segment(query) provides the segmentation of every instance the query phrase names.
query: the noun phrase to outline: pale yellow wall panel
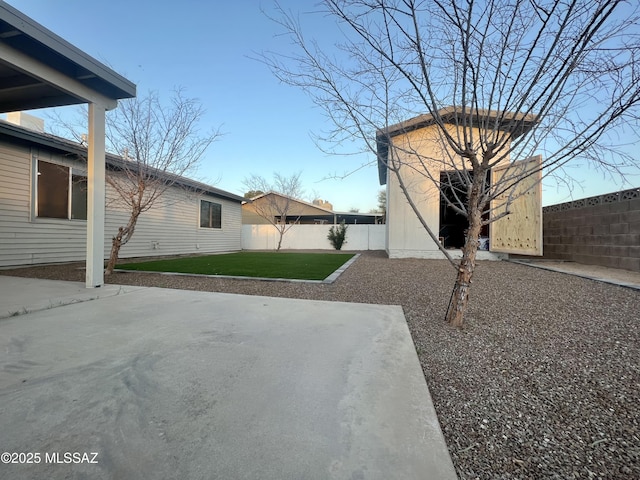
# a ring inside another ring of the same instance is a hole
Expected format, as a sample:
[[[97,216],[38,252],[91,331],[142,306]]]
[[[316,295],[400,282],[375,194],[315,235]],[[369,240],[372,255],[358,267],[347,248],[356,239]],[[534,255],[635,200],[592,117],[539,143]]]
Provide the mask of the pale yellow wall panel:
[[[490,249],[495,252],[542,256],[543,251],[542,236],[541,176],[540,166],[542,157],[538,156],[533,158],[495,169],[492,173],[494,182],[511,171],[517,175],[538,169],[535,173],[519,181],[512,194],[514,199],[509,208],[509,214],[493,222],[490,229]],[[510,192],[506,192],[493,201],[496,208],[492,215],[497,216],[505,212],[506,206]]]

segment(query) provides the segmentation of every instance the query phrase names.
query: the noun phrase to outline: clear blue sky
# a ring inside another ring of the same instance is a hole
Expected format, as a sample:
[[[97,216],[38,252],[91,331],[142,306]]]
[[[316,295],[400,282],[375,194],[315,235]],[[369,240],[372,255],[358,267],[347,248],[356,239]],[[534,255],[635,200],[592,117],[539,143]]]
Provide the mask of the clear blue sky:
[[[355,170],[365,162],[374,160],[373,154],[358,156],[326,155],[312,142],[311,133],[327,130],[329,126],[321,112],[302,91],[280,83],[263,64],[250,58],[256,52],[271,50],[287,53],[290,48],[285,38],[278,36],[279,27],[265,16],[261,9],[273,13],[272,0],[185,0],[178,2],[151,0],[110,0],[106,1],[54,0],[8,0],[10,4],[74,45],[136,83],[139,95],[154,89],[167,99],[174,87],[184,87],[187,96],[198,98],[208,111],[202,127],[221,125],[225,135],[208,149],[197,178],[237,194],[244,194],[243,179],[253,173],[270,178],[275,171],[287,175],[301,170],[307,200],[314,190],[341,212],[354,207],[365,213],[376,206],[379,187],[375,165],[362,169],[343,179],[330,178]],[[640,186],[640,171],[630,178],[631,184],[604,178],[602,174],[584,168],[575,170],[586,188],[573,191],[573,199]],[[571,200],[568,192],[544,186],[544,205]],[[294,11],[312,8],[316,0],[280,0],[281,5]],[[308,35],[331,35],[324,26]]]

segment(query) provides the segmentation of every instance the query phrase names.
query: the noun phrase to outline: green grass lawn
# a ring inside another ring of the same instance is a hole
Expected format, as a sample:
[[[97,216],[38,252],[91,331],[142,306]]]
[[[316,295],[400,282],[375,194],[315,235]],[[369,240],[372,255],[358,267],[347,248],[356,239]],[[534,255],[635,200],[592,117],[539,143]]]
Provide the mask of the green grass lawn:
[[[117,269],[163,272],[188,273],[193,274],[238,276],[293,279],[322,280],[327,277],[351,258],[354,254],[294,253],[266,252],[240,252],[234,253],[151,261],[118,265]]]

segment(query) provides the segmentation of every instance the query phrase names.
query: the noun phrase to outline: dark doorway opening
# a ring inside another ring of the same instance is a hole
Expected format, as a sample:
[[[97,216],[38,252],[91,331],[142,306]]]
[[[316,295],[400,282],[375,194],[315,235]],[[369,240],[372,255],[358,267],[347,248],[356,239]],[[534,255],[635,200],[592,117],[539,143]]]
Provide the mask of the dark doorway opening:
[[[453,209],[444,198],[445,197],[455,204],[462,203],[466,205],[468,196],[466,187],[459,179],[457,173],[453,172],[441,172],[440,177],[441,192],[440,205],[440,222],[439,235],[445,248],[459,249],[464,246],[466,233],[469,224],[467,218]],[[489,238],[489,226],[485,224],[482,228],[480,236]],[[489,171],[486,178],[489,183],[490,176]],[[469,176],[473,177],[473,172],[469,172]],[[484,218],[489,214],[485,213]]]

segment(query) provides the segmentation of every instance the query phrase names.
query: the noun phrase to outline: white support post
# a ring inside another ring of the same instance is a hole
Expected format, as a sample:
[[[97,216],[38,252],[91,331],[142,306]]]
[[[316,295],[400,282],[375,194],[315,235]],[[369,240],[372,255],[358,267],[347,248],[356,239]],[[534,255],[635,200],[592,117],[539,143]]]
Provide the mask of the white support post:
[[[104,283],[104,231],[105,207],[105,106],[89,102],[88,109],[89,114],[88,121],[89,126],[88,133],[88,181],[87,204],[87,232],[86,255],[86,288],[101,287]]]

